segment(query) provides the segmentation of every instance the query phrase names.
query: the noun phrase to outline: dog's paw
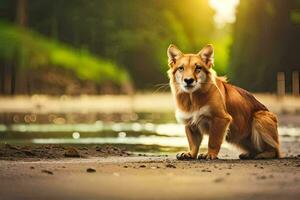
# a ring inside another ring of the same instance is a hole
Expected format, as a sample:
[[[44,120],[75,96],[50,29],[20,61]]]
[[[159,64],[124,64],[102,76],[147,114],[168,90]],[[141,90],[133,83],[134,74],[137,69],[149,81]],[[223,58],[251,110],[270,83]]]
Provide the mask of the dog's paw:
[[[188,152],[184,152],[182,153],[178,153],[176,156],[177,159],[180,160],[190,160],[194,159],[190,153]]]
[[[198,159],[202,159],[211,160],[218,159],[217,155],[213,153],[207,153],[203,154],[199,154]]]
[[[243,153],[239,155],[239,158],[243,160],[252,159],[254,159],[254,155],[250,153],[246,152],[248,153]]]

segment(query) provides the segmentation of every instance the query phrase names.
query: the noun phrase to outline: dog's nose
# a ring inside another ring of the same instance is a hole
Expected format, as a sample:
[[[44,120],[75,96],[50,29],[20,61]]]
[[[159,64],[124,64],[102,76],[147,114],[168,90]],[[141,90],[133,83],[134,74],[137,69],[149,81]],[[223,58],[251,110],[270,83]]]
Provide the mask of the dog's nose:
[[[194,79],[192,78],[185,78],[184,81],[187,85],[189,85],[193,83],[194,81]]]

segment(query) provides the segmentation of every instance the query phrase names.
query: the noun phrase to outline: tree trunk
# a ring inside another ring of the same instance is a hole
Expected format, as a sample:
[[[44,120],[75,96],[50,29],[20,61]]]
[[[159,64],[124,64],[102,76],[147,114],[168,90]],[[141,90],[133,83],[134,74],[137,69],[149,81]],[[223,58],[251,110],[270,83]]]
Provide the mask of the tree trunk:
[[[17,3],[17,24],[24,27],[27,25],[28,19],[27,13],[28,1],[26,0],[18,0]]]

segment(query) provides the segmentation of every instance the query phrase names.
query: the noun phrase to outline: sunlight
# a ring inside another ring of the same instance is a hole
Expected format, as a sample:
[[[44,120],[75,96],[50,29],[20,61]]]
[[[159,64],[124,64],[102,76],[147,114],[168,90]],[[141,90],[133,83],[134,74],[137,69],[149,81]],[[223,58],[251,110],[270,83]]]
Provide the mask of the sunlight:
[[[216,13],[214,17],[214,20],[216,24],[219,28],[221,28],[227,23],[231,23],[235,22],[235,10],[238,4],[239,4],[239,0],[210,0],[209,2],[211,7],[216,11]]]

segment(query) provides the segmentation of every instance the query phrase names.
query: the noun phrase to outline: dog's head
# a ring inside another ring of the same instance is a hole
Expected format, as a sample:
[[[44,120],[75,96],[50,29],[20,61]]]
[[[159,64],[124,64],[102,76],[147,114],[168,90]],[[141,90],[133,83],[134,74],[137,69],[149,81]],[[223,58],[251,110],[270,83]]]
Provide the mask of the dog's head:
[[[175,85],[177,89],[183,92],[191,93],[195,91],[200,88],[204,84],[210,81],[211,69],[213,65],[214,60],[213,58],[214,54],[213,45],[207,45],[201,50],[196,54],[185,54],[180,51],[175,45],[171,44],[168,48],[167,53],[168,57],[168,61],[170,68],[168,72],[172,84],[176,84]]]

